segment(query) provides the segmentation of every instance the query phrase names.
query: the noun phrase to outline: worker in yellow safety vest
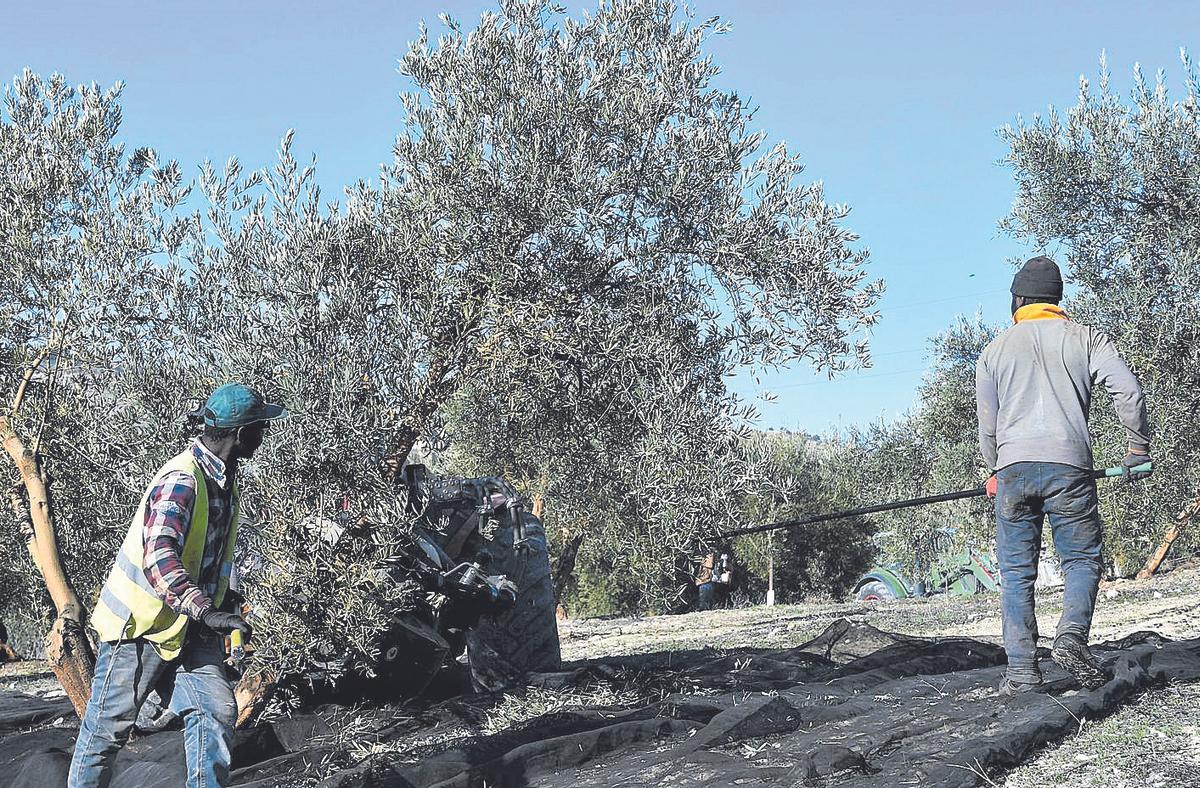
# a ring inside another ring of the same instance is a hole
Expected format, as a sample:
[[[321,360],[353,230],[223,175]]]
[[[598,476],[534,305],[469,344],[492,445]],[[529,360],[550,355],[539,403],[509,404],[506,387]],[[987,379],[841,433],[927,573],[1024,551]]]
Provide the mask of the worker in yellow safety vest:
[[[249,637],[250,626],[234,608],[228,591],[239,518],[239,493],[236,479],[239,463],[250,458],[261,444],[270,422],[287,416],[287,411],[246,386],[230,382],[214,391],[203,407],[203,433],[186,449],[160,469],[145,491],[90,619],[101,641],[90,699],[77,738],[68,780],[68,788],[90,788],[107,784],[111,762],[131,734],[139,708],[154,690],[173,713],[183,718],[188,788],[226,785],[229,773],[230,743],[236,717],[233,686],[225,671],[224,637],[236,630]]]

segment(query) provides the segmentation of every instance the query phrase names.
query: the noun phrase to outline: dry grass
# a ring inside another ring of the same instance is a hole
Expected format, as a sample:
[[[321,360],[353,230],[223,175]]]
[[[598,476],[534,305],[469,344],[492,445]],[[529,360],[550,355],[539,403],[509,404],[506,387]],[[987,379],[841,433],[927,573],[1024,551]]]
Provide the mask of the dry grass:
[[[637,688],[627,686],[623,687],[614,682],[604,682],[581,688],[568,688],[560,690],[553,690],[531,687],[517,693],[505,694],[500,701],[488,711],[482,730],[484,734],[498,733],[540,716],[582,707],[600,707],[627,708],[652,702]]]
[[[1043,788],[1049,784],[1085,788],[1154,788],[1195,784],[1200,774],[1200,683],[1172,685],[1145,693],[1113,715],[1101,721],[1087,724],[1079,734],[1040,754],[1037,758],[1009,773],[1003,784],[1008,788]]]
[[[40,660],[24,660],[0,664],[0,690],[14,691],[37,695],[44,698],[65,697],[65,694],[46,661]]]

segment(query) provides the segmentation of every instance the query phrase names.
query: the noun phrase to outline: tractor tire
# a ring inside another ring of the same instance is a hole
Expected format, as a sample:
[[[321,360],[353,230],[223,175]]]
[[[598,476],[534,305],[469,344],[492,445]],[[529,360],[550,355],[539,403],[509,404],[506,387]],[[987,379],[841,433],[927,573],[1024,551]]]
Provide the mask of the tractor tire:
[[[543,525],[537,517],[526,513],[524,519],[527,541],[525,550],[516,553],[513,548],[513,528],[506,528],[497,535],[496,542],[489,550],[494,555],[485,570],[489,574],[503,574],[518,587],[517,602],[513,608],[498,615],[484,619],[467,636],[467,651],[473,687],[478,691],[497,691],[520,685],[528,673],[559,670],[561,658],[555,599],[547,541]]]
[[[863,584],[857,590],[856,597],[859,601],[866,602],[886,602],[895,601],[897,597],[893,590],[887,585],[880,581],[874,580]]]

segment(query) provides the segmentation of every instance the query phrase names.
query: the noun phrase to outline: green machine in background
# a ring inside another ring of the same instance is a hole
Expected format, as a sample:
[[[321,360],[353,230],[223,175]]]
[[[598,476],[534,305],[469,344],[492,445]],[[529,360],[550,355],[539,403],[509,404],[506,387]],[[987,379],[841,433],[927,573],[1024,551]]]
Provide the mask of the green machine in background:
[[[969,549],[956,554],[932,569],[928,577],[910,580],[905,578],[896,567],[874,567],[857,583],[856,598],[862,601],[884,601],[946,593],[955,596],[968,596],[986,592],[995,592],[1000,590],[1000,574],[993,559],[989,554],[973,549]]]
[[[861,579],[856,588],[857,599],[867,601],[898,599],[942,593],[957,595],[970,595],[987,591],[999,591],[1000,575],[992,556],[976,550],[968,550],[954,555],[952,559],[931,571],[929,577],[908,582],[892,567],[875,567]],[[780,522],[735,529],[718,535],[725,539],[743,535],[792,528],[850,517],[855,517],[987,495],[985,486],[966,490],[872,505],[831,513]],[[1095,479],[1128,477],[1131,472],[1153,472],[1152,462],[1131,468],[1119,466],[1096,470],[1091,473]]]

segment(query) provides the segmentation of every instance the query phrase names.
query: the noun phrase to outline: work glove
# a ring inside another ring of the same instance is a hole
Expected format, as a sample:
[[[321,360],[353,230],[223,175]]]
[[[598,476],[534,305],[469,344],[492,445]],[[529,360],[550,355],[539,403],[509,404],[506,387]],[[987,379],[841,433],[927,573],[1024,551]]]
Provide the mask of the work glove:
[[[251,637],[252,628],[239,614],[223,612],[215,610],[210,610],[202,616],[201,622],[213,631],[226,636],[235,630],[240,631],[247,640]]]
[[[1140,453],[1130,449],[1122,462],[1122,467],[1125,478],[1129,481],[1135,481],[1143,479],[1151,475],[1151,471],[1134,471],[1135,466],[1136,467],[1153,461],[1148,452],[1144,453]]]
[[[223,602],[221,606],[224,610],[237,612],[241,613],[246,602],[245,598],[237,591],[232,589],[227,589]]]
[[[996,497],[998,489],[998,480],[995,474],[992,474],[985,484],[985,488],[987,496],[993,499]]]

